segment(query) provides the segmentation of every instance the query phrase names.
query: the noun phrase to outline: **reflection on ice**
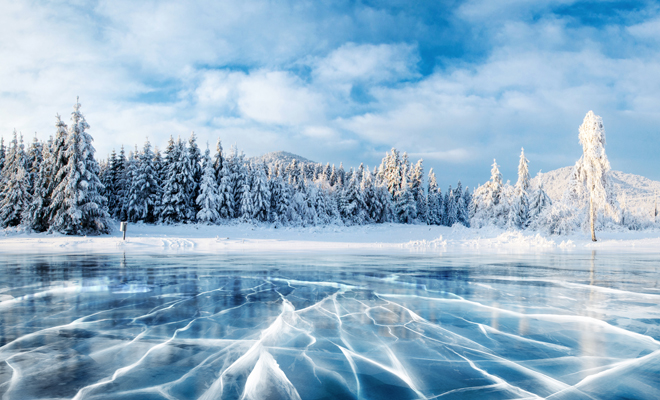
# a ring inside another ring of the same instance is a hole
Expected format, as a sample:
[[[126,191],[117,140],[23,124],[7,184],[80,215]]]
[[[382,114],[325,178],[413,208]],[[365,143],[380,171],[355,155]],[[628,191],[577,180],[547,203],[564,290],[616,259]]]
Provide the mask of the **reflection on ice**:
[[[576,399],[613,398],[660,398],[660,315],[657,258],[602,259],[569,255],[545,259],[512,259],[471,256],[371,256],[289,257],[203,257],[171,259],[144,256],[131,258],[67,256],[52,258],[4,257],[0,278],[0,396],[4,399],[268,399],[381,398],[385,399],[518,398]]]

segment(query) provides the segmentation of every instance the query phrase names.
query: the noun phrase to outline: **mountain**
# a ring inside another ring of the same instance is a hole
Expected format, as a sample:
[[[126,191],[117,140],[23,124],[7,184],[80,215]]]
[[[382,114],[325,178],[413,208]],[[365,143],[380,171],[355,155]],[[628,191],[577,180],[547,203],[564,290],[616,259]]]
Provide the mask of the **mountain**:
[[[250,158],[249,161],[254,162],[262,162],[268,165],[287,165],[291,163],[294,159],[299,163],[310,164],[316,164],[315,162],[298,155],[291,153],[282,151],[278,151],[265,154],[264,155]]]
[[[654,211],[656,196],[660,196],[660,182],[652,180],[642,176],[626,173],[619,171],[610,171],[609,177],[614,188],[617,199],[621,202],[621,195],[625,193],[627,206],[629,210],[642,214],[652,213]],[[534,188],[541,182],[542,182],[546,192],[553,201],[560,200],[568,184],[573,167],[569,166],[545,173],[541,173],[531,181]]]

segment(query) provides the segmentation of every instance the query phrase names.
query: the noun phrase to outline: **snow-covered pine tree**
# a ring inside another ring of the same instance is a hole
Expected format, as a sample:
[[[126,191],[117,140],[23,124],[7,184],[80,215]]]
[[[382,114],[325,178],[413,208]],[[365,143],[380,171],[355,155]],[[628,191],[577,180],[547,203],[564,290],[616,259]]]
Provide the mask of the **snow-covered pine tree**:
[[[340,188],[344,188],[343,187],[346,183],[346,174],[342,162],[340,162],[340,165],[337,171],[337,183]]]
[[[253,207],[253,217],[256,221],[267,222],[270,212],[270,207],[271,195],[268,183],[265,166],[264,164],[258,164],[254,166],[253,171],[254,171],[252,185]]]
[[[218,211],[219,208],[218,201],[219,200],[215,165],[210,156],[210,151],[207,146],[202,162],[202,173],[199,191],[200,193],[196,200],[197,205],[199,209],[196,216],[199,222],[207,224],[213,224],[217,222],[220,217]]]
[[[20,145],[17,137],[17,133],[15,129],[13,139],[10,145],[3,173],[3,182],[2,197],[0,200],[0,224],[3,228],[16,226],[21,223],[21,218],[23,213],[28,207],[30,200],[28,189],[28,175],[26,170],[27,160],[21,138]]]
[[[42,232],[48,230],[53,213],[62,205],[52,206],[52,194],[54,190],[61,182],[64,176],[64,168],[66,165],[66,145],[67,127],[61,120],[60,116],[56,114],[56,135],[54,139],[51,137],[44,147],[43,158],[35,187],[40,189],[36,190],[28,207],[23,216],[23,224],[28,228],[38,232]]]
[[[447,202],[446,207],[446,225],[450,227],[459,222],[458,217],[459,213],[458,212],[458,204],[457,200],[458,196],[454,189],[450,186],[447,193],[446,202]]]
[[[161,222],[169,224],[186,221],[186,211],[185,207],[186,203],[185,197],[186,195],[184,181],[187,177],[184,177],[184,159],[185,155],[181,153],[182,146],[180,139],[175,143],[171,135],[165,151],[165,160],[164,164],[165,176],[163,184],[163,194],[161,204]]]
[[[589,215],[592,240],[596,242],[595,227],[598,210],[608,210],[609,202],[607,173],[610,169],[610,165],[605,152],[605,132],[603,126],[602,118],[589,111],[586,115],[579,129],[579,138],[580,142],[583,147],[583,154],[581,163],[584,179],[589,197]]]
[[[529,199],[530,177],[528,167],[528,161],[524,153],[524,149],[521,150],[518,172],[518,179],[514,189],[513,200],[512,198],[508,225],[512,228],[519,229],[523,229],[527,227],[529,222]]]
[[[27,167],[28,192],[31,199],[35,191],[35,184],[37,180],[41,164],[43,161],[43,144],[39,141],[35,134],[35,136],[27,154],[27,162],[26,169]]]
[[[186,160],[188,164],[189,175],[191,179],[186,182],[186,191],[188,195],[186,203],[187,213],[187,217],[190,222],[194,222],[198,211],[198,207],[196,203],[196,199],[199,194],[199,186],[201,179],[202,172],[201,165],[201,152],[197,144],[194,132],[192,132],[188,142]]]
[[[361,172],[362,176],[360,180],[360,189],[362,201],[363,201],[362,208],[364,211],[364,217],[365,223],[371,223],[376,221],[371,217],[374,208],[372,203],[379,200],[375,200],[375,194],[372,175],[368,168],[366,169],[363,168]]]
[[[383,174],[384,180],[391,195],[393,198],[398,193],[401,188],[402,178],[402,165],[399,152],[394,148],[391,149],[391,154],[387,154],[384,160],[384,170]]]
[[[132,209],[132,204],[135,205],[136,183],[139,165],[137,145],[134,151],[129,151],[126,163],[125,180],[126,187],[124,191],[122,201],[124,205],[122,212],[122,221],[128,221],[137,222],[137,218],[132,219],[131,215],[135,216],[137,215],[136,211]]]
[[[223,152],[222,144],[220,139],[218,138],[216,146],[216,152],[213,159],[213,166],[215,174],[216,180],[216,185],[219,186],[221,181],[221,173],[223,166],[224,159]]]
[[[165,171],[165,167],[163,159],[160,151],[158,147],[155,147],[153,161],[154,175],[154,179],[156,183],[156,189],[155,193],[156,201],[154,204],[154,222],[157,222],[161,220],[162,201],[163,195],[163,187]]]
[[[545,209],[553,205],[551,200],[544,190],[542,181],[537,188],[533,193],[530,200],[529,215],[529,220],[531,224],[538,219]]]
[[[279,174],[269,181],[269,187],[271,195],[270,214],[269,221],[273,223],[275,227],[279,227],[288,223],[288,212],[290,204],[290,192],[288,186],[284,181],[282,177]]]
[[[50,195],[48,191],[51,183],[52,173],[51,169],[52,165],[50,150],[52,145],[52,140],[42,145],[41,153],[42,161],[39,165],[39,168],[34,177],[33,191],[28,207],[23,211],[21,224],[27,229],[42,232],[48,229],[48,222],[46,218]]]
[[[234,200],[234,195],[232,189],[231,174],[229,164],[225,162],[220,172],[220,181],[218,187],[218,211],[220,218],[226,219],[233,218],[235,209]]]
[[[348,225],[364,225],[367,221],[367,211],[364,207],[365,202],[361,195],[363,194],[360,190],[360,185],[356,173],[352,173],[350,182],[349,180],[344,188],[342,196],[343,197],[341,213],[345,223]]]
[[[475,190],[471,204],[470,213],[470,224],[475,227],[481,227],[490,224],[502,227],[506,225],[507,219],[509,213],[508,200],[506,196],[505,188],[502,182],[502,177],[495,159],[491,171],[491,180],[485,184],[480,186]]]
[[[408,182],[408,173],[402,173],[402,178],[401,187],[395,197],[395,210],[398,221],[402,223],[412,223],[414,220],[417,213],[416,207],[416,203],[412,194],[411,188]]]
[[[6,148],[4,142],[4,137],[3,137],[1,138],[0,139],[0,173],[4,168],[6,152]]]
[[[467,186],[463,193],[463,201],[464,205],[465,219],[464,223],[466,227],[470,227],[470,223],[471,215],[470,211],[472,206],[472,195],[468,187]]]
[[[331,186],[335,186],[337,183],[337,171],[334,164],[333,163],[329,179],[329,182]]]
[[[143,221],[148,223],[152,223],[156,221],[156,209],[159,199],[159,188],[156,178],[158,174],[154,162],[155,156],[151,149],[151,145],[148,138],[143,147],[142,152],[138,154],[135,171],[131,185],[131,195],[129,196],[128,215],[129,220],[134,221]]]
[[[432,225],[440,225],[442,221],[442,214],[440,210],[441,201],[439,201],[439,196],[437,180],[434,172],[432,167],[428,175],[427,200],[427,224]]]
[[[249,222],[253,221],[254,209],[253,197],[251,192],[252,180],[252,172],[247,164],[241,164],[242,187],[239,194],[241,194],[239,215],[242,222]]]
[[[53,192],[51,205],[59,205],[53,208],[53,216],[50,222],[49,230],[67,234],[96,234],[109,232],[109,225],[107,209],[107,199],[100,194],[103,188],[99,178],[99,166],[94,157],[95,150],[92,144],[93,138],[86,130],[90,128],[80,110],[80,104],[77,100],[72,113],[66,141],[66,153],[67,163],[64,168],[62,180]]]
[[[468,207],[465,201],[464,192],[461,181],[458,181],[457,187],[454,192],[454,196],[456,201],[457,211],[457,221],[465,226],[469,226],[469,214]]]
[[[421,222],[426,223],[427,215],[427,211],[426,196],[424,192],[423,181],[424,174],[423,161],[421,158],[411,171],[410,181],[411,183],[411,190],[416,203],[416,208],[417,212],[416,219]]]
[[[293,159],[290,163],[286,168],[286,173],[288,177],[288,182],[295,190],[299,190],[300,185],[302,180],[304,179],[301,173],[300,165],[298,164],[296,159]]]

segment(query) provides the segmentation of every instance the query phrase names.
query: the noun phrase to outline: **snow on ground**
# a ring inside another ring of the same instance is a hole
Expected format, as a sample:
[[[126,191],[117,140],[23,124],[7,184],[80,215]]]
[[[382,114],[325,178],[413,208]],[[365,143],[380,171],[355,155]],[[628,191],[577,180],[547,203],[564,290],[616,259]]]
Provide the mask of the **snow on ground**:
[[[591,242],[589,233],[582,233],[569,236],[549,236],[530,232],[508,231],[494,228],[472,229],[457,225],[452,228],[440,226],[389,224],[347,227],[341,226],[332,226],[301,228],[278,228],[241,224],[212,226],[194,225],[163,225],[129,224],[125,242],[118,228],[109,235],[84,237],[16,232],[8,229],[0,233],[0,253],[114,253],[118,252],[145,253],[165,252],[172,253],[200,252],[204,253],[247,252],[316,251],[335,252],[339,251],[398,252],[505,252],[574,252],[595,250],[609,252],[660,252],[660,231],[624,232],[597,232],[598,242]]]

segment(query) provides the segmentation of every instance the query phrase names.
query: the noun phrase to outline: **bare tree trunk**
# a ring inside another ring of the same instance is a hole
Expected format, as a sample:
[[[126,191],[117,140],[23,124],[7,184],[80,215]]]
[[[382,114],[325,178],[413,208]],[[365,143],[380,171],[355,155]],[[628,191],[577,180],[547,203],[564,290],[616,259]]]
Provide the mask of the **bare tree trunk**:
[[[593,195],[591,195],[590,198],[590,219],[591,231],[592,241],[596,242],[597,240],[595,236],[595,216],[593,202]]]

